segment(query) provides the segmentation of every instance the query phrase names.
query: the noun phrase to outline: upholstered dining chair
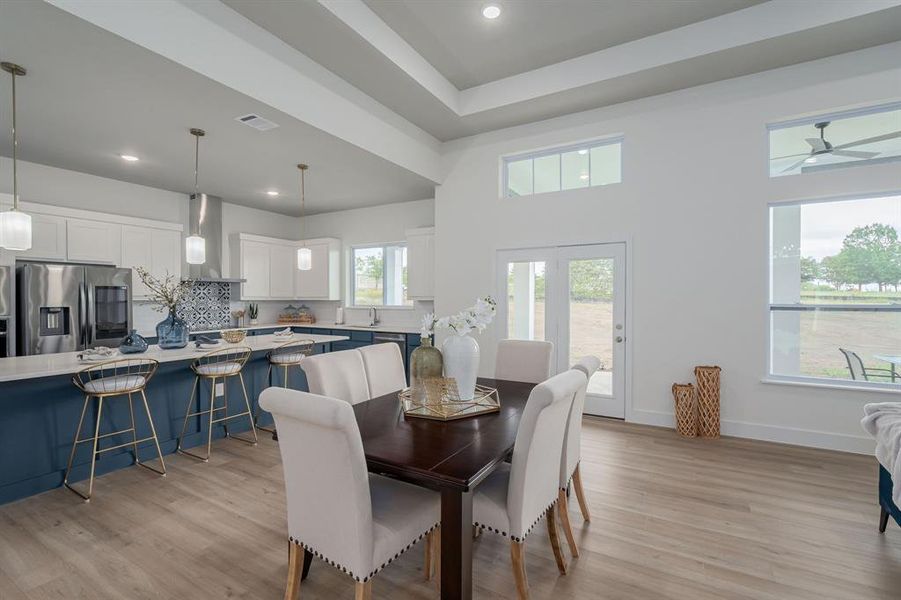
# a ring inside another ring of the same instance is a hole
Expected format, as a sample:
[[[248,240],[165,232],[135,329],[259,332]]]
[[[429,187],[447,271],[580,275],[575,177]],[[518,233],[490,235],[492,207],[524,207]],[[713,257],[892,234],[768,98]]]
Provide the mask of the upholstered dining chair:
[[[549,536],[559,572],[566,574],[566,562],[558,538],[555,513],[557,503],[560,463],[567,422],[575,395],[586,380],[582,373],[570,370],[555,376],[539,384],[532,390],[521,418],[515,441],[511,464],[503,463],[482,483],[475,489],[473,499],[473,520],[476,527],[510,538],[512,566],[519,600],[528,599],[529,591],[524,559],[524,541],[542,516],[547,515],[546,522]]]
[[[579,553],[573,533],[569,517],[567,492],[571,481],[584,519],[590,523],[590,512],[585,498],[580,469],[582,417],[589,379],[600,367],[600,360],[593,356],[586,356],[573,365],[572,370],[584,374],[584,378],[575,396],[568,420],[560,468],[560,478],[558,494],[558,513],[572,556],[578,559]]]
[[[321,354],[308,357],[301,363],[301,367],[306,374],[308,387],[311,393],[338,399],[354,404],[370,399],[369,386],[361,353],[356,349],[346,350]]]
[[[554,346],[551,342],[507,339],[499,341],[496,356],[495,378],[505,380],[533,383],[540,383],[549,378],[551,373],[551,359]]]
[[[294,600],[299,592],[304,552],[308,551],[350,576],[356,583],[356,600],[371,599],[371,583],[374,576],[416,543],[437,529],[440,519],[440,498],[437,493],[399,481],[368,473],[361,438],[352,407],[347,401],[281,388],[268,388],[262,392],[260,402],[274,417],[279,435],[287,497],[289,561],[285,600]]]
[[[380,343],[372,345],[360,347],[359,351],[362,357],[369,391],[369,397],[374,398],[402,390],[406,387],[406,378],[403,360],[399,346],[393,343]]]

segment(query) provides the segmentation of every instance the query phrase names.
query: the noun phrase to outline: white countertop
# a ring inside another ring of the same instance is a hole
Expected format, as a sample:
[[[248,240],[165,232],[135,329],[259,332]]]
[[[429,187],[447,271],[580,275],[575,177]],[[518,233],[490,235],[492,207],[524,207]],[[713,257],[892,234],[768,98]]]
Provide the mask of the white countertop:
[[[53,376],[72,374],[92,364],[78,360],[79,351],[65,353],[6,358],[0,359],[0,382],[14,381]],[[350,338],[343,336],[308,334],[296,334],[291,338],[278,337],[271,335],[249,336],[239,344],[222,344],[215,349],[221,348],[245,346],[255,351],[269,350],[290,340],[312,339],[317,344],[343,341]],[[161,363],[191,360],[211,350],[198,351],[191,341],[185,348],[162,350],[156,345],[151,345],[145,353],[124,355],[118,353],[113,359],[128,358],[153,358]]]
[[[363,324],[338,324],[331,322],[318,322],[312,325],[306,324],[287,324],[279,323],[261,324],[244,327],[240,327],[240,329],[254,330],[267,329],[283,329],[287,327],[298,327],[314,329],[340,329],[392,333],[417,334],[421,333],[419,327],[407,325],[386,325],[380,324],[373,327]],[[191,331],[190,334],[196,334],[200,335],[219,332],[222,329],[215,329],[211,330],[205,330]],[[147,337],[155,337],[155,333],[141,334]]]

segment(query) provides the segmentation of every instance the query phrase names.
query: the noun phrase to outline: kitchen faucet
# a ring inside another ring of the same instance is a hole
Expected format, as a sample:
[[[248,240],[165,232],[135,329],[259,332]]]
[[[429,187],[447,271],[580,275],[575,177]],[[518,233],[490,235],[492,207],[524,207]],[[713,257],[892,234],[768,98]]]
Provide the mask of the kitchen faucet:
[[[375,307],[369,307],[369,326],[374,326],[378,324],[377,312]]]

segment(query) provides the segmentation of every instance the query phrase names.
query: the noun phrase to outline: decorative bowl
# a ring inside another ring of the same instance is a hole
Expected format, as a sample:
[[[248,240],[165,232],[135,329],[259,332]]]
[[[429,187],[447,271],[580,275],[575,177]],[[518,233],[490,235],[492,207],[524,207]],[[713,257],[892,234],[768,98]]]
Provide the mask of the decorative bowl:
[[[227,329],[220,332],[223,339],[227,342],[232,344],[236,344],[242,342],[245,338],[247,333],[247,329]]]

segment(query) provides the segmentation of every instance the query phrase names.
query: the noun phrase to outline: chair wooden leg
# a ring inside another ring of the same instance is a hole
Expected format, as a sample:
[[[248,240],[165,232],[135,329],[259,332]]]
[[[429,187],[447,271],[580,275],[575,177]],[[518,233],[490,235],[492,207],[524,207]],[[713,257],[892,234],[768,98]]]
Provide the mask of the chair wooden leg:
[[[287,582],[285,596],[285,600],[295,600],[298,596],[301,585],[301,575],[304,559],[304,552],[303,548],[296,544],[289,541],[289,557]]]
[[[441,530],[440,526],[434,532],[433,548],[434,554],[432,560],[434,567],[436,589],[440,595],[441,585]]]
[[[435,531],[431,531],[426,537],[425,543],[424,566],[425,581],[430,581],[432,573],[432,563],[433,543]]]
[[[355,588],[355,600],[371,600],[372,596],[372,581],[371,579],[364,583],[357,582]]]
[[[518,600],[529,600],[529,589],[525,566],[524,553],[524,542],[514,542],[511,542],[511,558],[512,566],[517,592]]]
[[[879,525],[879,532],[883,534],[886,530],[888,522],[889,514],[887,510],[884,507],[880,506],[881,511]]]
[[[591,517],[588,504],[584,492],[580,470],[581,464],[579,463],[574,471],[572,481],[583,518],[587,522],[591,522]]]
[[[549,510],[545,518],[547,526],[549,539],[551,544],[558,570],[561,575],[565,575],[567,571],[566,561],[560,543],[557,527],[557,514],[559,506],[556,502]]]
[[[568,501],[566,495],[565,490],[559,490],[558,494],[557,509],[558,516],[569,546],[571,554],[574,559],[579,557],[579,551],[575,541],[569,517]]]

